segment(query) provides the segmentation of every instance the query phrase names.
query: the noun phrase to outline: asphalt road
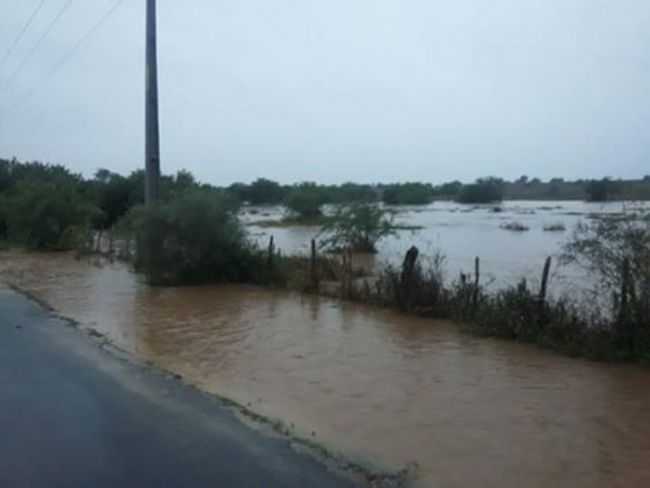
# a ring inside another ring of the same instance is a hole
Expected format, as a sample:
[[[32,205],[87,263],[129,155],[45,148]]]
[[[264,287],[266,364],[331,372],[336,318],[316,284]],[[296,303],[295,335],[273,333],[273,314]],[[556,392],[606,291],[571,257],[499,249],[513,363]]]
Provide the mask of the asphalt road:
[[[311,457],[294,451],[286,439],[274,438],[241,423],[232,412],[218,401],[155,370],[117,357],[101,348],[85,335],[56,318],[26,298],[0,286],[0,487],[58,488],[63,487],[311,487],[352,487],[353,483],[336,475]]]

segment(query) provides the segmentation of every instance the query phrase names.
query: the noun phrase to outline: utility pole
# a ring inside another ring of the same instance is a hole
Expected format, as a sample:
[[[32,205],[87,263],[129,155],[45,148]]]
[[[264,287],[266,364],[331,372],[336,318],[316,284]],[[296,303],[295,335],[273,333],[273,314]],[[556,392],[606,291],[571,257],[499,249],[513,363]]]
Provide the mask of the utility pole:
[[[160,165],[159,140],[158,95],[157,62],[156,17],[156,0],[147,0],[146,39],[146,48],[145,115],[146,119],[145,124],[145,202],[148,207],[158,200],[159,196]]]

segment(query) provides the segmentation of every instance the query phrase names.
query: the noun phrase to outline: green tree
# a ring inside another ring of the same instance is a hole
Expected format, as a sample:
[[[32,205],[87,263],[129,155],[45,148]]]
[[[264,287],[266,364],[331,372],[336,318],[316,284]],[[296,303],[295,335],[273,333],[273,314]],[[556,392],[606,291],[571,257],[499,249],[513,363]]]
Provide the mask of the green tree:
[[[340,207],[335,214],[323,227],[321,233],[324,237],[321,243],[322,247],[338,250],[343,249],[349,249],[355,252],[364,252],[373,253],[377,252],[376,245],[378,241],[387,236],[394,234],[392,214],[377,204],[369,203],[353,203],[346,206]]]
[[[253,205],[272,204],[277,204],[282,202],[285,196],[285,192],[280,184],[274,181],[263,178],[259,178],[251,184],[248,190],[247,200]]]
[[[95,193],[96,203],[102,214],[96,219],[95,226],[101,229],[107,229],[113,226],[129,209],[131,205],[130,198],[133,188],[130,180],[122,176],[105,169],[99,169],[95,174]]]

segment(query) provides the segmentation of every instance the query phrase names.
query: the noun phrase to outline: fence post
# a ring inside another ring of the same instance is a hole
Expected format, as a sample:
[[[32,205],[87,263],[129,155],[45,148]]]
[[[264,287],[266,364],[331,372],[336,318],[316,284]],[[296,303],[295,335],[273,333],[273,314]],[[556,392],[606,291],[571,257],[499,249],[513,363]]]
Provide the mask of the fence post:
[[[319,286],[319,280],[317,266],[317,258],[316,243],[315,239],[311,239],[311,253],[310,266],[312,287],[317,291]]]
[[[346,299],[350,299],[352,294],[352,253],[351,249],[346,247],[342,252],[342,267],[341,288],[340,293],[342,298]]]
[[[270,269],[273,265],[273,261],[275,250],[274,242],[274,238],[271,234],[269,241],[268,249],[267,264]]]
[[[541,286],[539,295],[539,299],[540,303],[544,304],[546,299],[548,280],[551,264],[552,259],[549,255],[546,259],[543,270]]]
[[[539,314],[540,323],[543,323],[545,320],[545,310],[548,280],[552,259],[550,256],[546,258],[543,270],[541,285],[538,298]]]
[[[478,301],[479,288],[480,272],[480,258],[477,256],[475,259],[475,277],[473,293],[472,300],[472,304],[474,312],[476,312]]]
[[[416,261],[418,257],[419,251],[416,246],[412,246],[406,253],[402,266],[402,270],[400,278],[400,290],[399,294],[400,298],[400,307],[405,311],[409,311],[412,306],[412,299],[413,277],[416,267]]]

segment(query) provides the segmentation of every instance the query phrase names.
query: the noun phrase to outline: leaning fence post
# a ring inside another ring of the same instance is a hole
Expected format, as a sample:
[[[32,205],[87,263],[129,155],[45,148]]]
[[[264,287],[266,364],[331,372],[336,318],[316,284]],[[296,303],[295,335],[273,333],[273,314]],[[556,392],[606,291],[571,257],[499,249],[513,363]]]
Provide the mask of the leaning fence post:
[[[539,296],[539,300],[541,304],[544,304],[546,299],[548,280],[552,258],[550,256],[546,258],[543,270],[541,286]]]

